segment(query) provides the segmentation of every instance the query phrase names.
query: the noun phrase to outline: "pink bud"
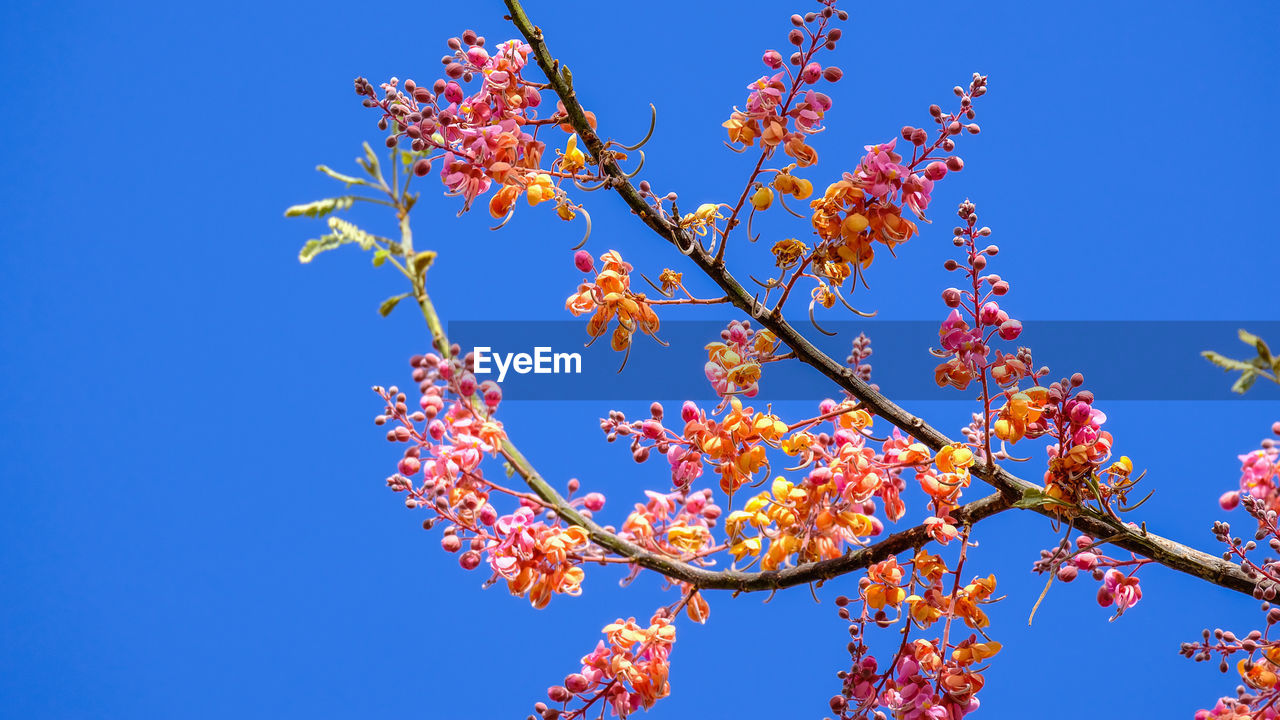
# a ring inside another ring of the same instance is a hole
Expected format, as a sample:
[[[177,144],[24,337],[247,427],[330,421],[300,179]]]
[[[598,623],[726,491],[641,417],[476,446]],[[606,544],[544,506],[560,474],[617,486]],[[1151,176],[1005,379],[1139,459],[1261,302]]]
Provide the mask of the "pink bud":
[[[996,302],[991,301],[981,305],[979,316],[979,320],[982,324],[987,325],[995,324],[997,320],[1000,309]]]
[[[455,82],[450,82],[446,85],[444,95],[447,101],[451,103],[458,103],[462,102],[464,96],[461,86]]]
[[[1105,586],[1103,586],[1098,589],[1097,600],[1098,604],[1103,607],[1108,607],[1114,603],[1114,594]]]
[[[475,376],[470,373],[465,373],[458,383],[459,393],[465,397],[469,397],[473,395],[477,388],[478,384]]]
[[[473,64],[479,67],[483,67],[489,60],[489,55],[485,49],[481,47],[472,47],[467,53],[468,60]]]
[[[661,423],[655,420],[647,420],[642,423],[641,427],[642,433],[646,438],[655,440],[663,436],[663,428]]]
[[[815,83],[822,77],[822,69],[821,65],[815,62],[810,62],[803,70],[801,76],[803,81],[807,83]]]
[[[478,552],[471,550],[461,555],[459,559],[459,563],[462,568],[466,570],[475,570],[481,563],[481,556]]]
[[[925,177],[930,180],[935,181],[942,179],[946,175],[947,171],[946,165],[942,162],[936,161],[929,164],[925,170]]]
[[[1022,326],[1019,320],[1014,319],[1010,319],[1003,322],[999,327],[999,334],[1002,339],[1009,341],[1017,339],[1022,331]]]
[[[486,504],[479,510],[479,519],[481,523],[488,526],[492,526],[497,521],[497,511],[492,505]]]
[[[1239,491],[1232,491],[1223,494],[1219,499],[1219,503],[1223,510],[1230,511],[1235,509],[1240,504],[1240,495]]]
[[[589,681],[581,674],[575,673],[565,677],[565,686],[571,693],[583,693],[589,688]]]
[[[683,421],[687,423],[696,420],[699,415],[699,410],[695,403],[691,401],[685,401],[682,406],[681,415]]]
[[[1064,582],[1070,582],[1076,578],[1078,574],[1078,569],[1072,565],[1064,565],[1057,570],[1057,578]]]
[[[946,161],[946,165],[949,170],[953,172],[957,172],[962,170],[964,166],[963,160],[957,156],[951,156]]]
[[[959,290],[955,288],[948,288],[942,292],[942,298],[947,307],[951,308],[955,308],[959,307],[961,300],[961,294]]]
[[[998,296],[1004,296],[1009,290],[1009,282],[1002,280],[995,282],[992,286],[992,293]]]
[[[829,66],[823,70],[822,77],[829,82],[838,82],[843,76],[843,72],[840,68],[833,66]]]
[[[586,250],[578,250],[574,256],[574,264],[582,273],[591,273],[594,269],[593,258]]]
[[[442,548],[447,552],[453,553],[459,551],[461,548],[461,540],[455,535],[447,535],[442,538],[441,543]]]
[[[400,473],[408,477],[415,475],[420,470],[421,466],[420,460],[415,457],[405,457],[400,460],[398,468]]]
[[[1097,564],[1097,555],[1091,552],[1081,552],[1073,558],[1073,562],[1078,569],[1090,570]]]
[[[765,65],[772,69],[780,69],[783,65],[783,57],[777,51],[771,50],[767,50],[764,54],[762,59]]]
[[[502,391],[499,385],[490,379],[480,384],[479,389],[483,396],[485,404],[490,408],[495,408],[500,404],[502,397]]]
[[[431,422],[428,426],[428,432],[430,437],[437,442],[443,438],[445,433],[445,426],[440,420],[436,419]]]
[[[598,512],[604,507],[606,500],[605,496],[601,493],[597,492],[592,492],[583,497],[583,503],[585,508],[593,512]]]

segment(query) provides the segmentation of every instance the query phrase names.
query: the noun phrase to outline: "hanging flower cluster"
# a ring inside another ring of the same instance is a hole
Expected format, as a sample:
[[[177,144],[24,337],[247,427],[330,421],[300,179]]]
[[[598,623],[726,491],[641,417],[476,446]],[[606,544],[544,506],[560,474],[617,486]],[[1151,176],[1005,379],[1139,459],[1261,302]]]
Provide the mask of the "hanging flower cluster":
[[[629,350],[634,334],[639,332],[656,337],[660,322],[645,294],[633,292],[631,288],[631,265],[623,260],[617,251],[611,250],[599,257],[603,264],[593,281],[580,283],[577,292],[566,300],[566,309],[575,316],[591,314],[586,330],[593,340],[607,333],[610,324],[617,320],[609,344],[615,351]],[[579,256],[574,263],[584,272],[594,272],[594,266],[587,255],[585,263]]]
[[[978,709],[977,695],[985,684],[984,671],[989,660],[1001,651],[1001,643],[973,634],[956,643],[951,638],[952,620],[960,620],[980,633],[990,622],[981,607],[993,601],[995,576],[977,577],[962,585],[960,567],[952,571],[940,557],[921,550],[903,565],[894,557],[870,566],[860,585],[860,603],[845,597],[836,598],[839,616],[849,621],[851,669],[843,672],[841,693],[831,698],[829,707],[843,720],[890,716],[898,718],[960,718]],[[897,648],[883,665],[867,644],[867,627],[887,628],[906,618],[907,626],[901,630]],[[933,629],[941,621],[941,636],[911,638],[913,631]],[[961,550],[960,565],[963,565],[966,543]],[[856,616],[850,609],[861,605]]]
[[[1089,573],[1092,578],[1100,583],[1097,595],[1098,604],[1103,608],[1115,606],[1115,612],[1111,619],[1116,620],[1141,599],[1142,591],[1137,571],[1153,561],[1131,554],[1128,560],[1107,556],[1105,547],[1090,536],[1082,534],[1077,536],[1073,545],[1065,539],[1053,550],[1042,550],[1040,559],[1034,563],[1033,570],[1038,573],[1053,573],[1053,578],[1063,582],[1071,582],[1077,579],[1081,571]]]
[[[407,394],[395,387],[374,389],[387,405],[374,422],[389,426],[387,440],[408,445],[388,486],[406,494],[406,507],[426,509],[433,515],[423,523],[428,530],[443,521],[442,549],[459,555],[459,565],[470,571],[486,565],[494,572],[489,582],[505,580],[511,594],[526,597],[536,608],[546,607],[554,594],[579,595],[584,575],[581,562],[598,556],[583,527],[564,527],[552,513],[547,520],[540,517],[547,508],[532,495],[521,495],[516,510],[501,516],[493,503],[495,490],[510,493],[486,477],[481,464],[485,457],[499,456],[506,437],[502,425],[494,416],[503,396],[499,386],[491,381],[478,384],[467,359],[444,360],[436,353],[413,357],[414,377],[419,383],[418,409],[410,411]],[[604,497],[595,492],[576,502],[587,512],[603,507]]]
[[[669,695],[669,658],[676,635],[676,629],[665,612],[659,611],[646,627],[639,625],[635,618],[619,619],[603,628],[605,637],[590,654],[583,657],[581,670],[566,677],[563,685],[550,687],[547,694],[551,701],[562,705],[564,709],[548,708],[542,702],[534,708],[542,717],[569,720],[582,717],[596,702],[603,701],[612,715],[623,718],[638,710],[651,708],[656,701]]]

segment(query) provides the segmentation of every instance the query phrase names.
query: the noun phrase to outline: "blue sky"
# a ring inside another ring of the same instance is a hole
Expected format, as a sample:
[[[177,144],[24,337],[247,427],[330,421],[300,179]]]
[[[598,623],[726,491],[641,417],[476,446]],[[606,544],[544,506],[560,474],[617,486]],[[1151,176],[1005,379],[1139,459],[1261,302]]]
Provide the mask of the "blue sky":
[[[350,90],[353,76],[433,79],[446,38],[470,26],[494,41],[511,36],[498,1],[415,6],[413,14],[334,3],[6,5],[0,12],[3,255],[0,272],[0,716],[17,718],[520,717],[595,644],[601,626],[619,616],[646,616],[660,599],[653,580],[622,591],[607,572],[588,576],[588,593],[538,612],[461,571],[382,484],[397,456],[370,421],[379,408],[368,386],[407,381],[407,358],[427,345],[413,312],[378,318],[377,303],[400,290],[390,269],[375,270],[353,250],[297,265],[297,247],[320,228],[280,216],[284,207],[333,192],[314,164],[345,168],[377,130]],[[1025,320],[1275,320],[1275,234],[1265,214],[1278,203],[1268,121],[1280,111],[1275,5],[1170,2],[1153,5],[1004,3],[859,5],[832,60],[846,70],[818,147],[825,179],[854,164],[864,144],[890,139],[977,70],[990,75],[991,91],[978,105],[983,134],[961,144],[967,169],[940,184],[936,216],[970,196],[1002,247],[996,270],[1014,284],[1005,306]],[[1065,718],[1146,698],[1146,717],[1187,716],[1236,684],[1176,656],[1177,644],[1218,623],[1246,631],[1262,619],[1251,601],[1158,569],[1145,571],[1143,603],[1115,624],[1092,602],[1092,585],[1056,587],[1028,630],[1025,618],[1042,584],[1027,568],[1055,536],[1039,516],[1008,514],[980,525],[972,567],[997,573],[1008,598],[991,613],[1004,650],[991,668],[982,717]],[[595,3],[531,2],[529,9],[608,133],[627,140],[644,134],[651,100],[661,112],[644,177],[691,203],[735,195],[750,166],[722,147],[720,123],[761,71],[760,52],[784,44],[788,14],[808,4],[662,2],[622,12]],[[712,597],[712,623],[683,631],[673,658],[673,694],[651,718],[821,716],[847,656],[830,586],[819,606],[802,590],[773,599]],[[1253,448],[1280,414],[1280,388],[1267,386],[1246,400],[1103,403],[1119,446],[1145,469],[1156,495],[1143,510],[1152,529],[1210,550],[1217,496],[1237,480],[1236,454]],[[567,260],[578,230],[529,211],[493,235],[486,216],[453,217],[458,205],[429,189],[416,213],[418,233],[442,253],[430,281],[441,312],[454,319],[563,320],[563,300],[580,279]],[[600,439],[594,421],[612,406],[603,388],[600,401],[510,404],[506,425],[544,475],[606,490],[617,518],[643,488],[663,482],[658,466],[636,466]],[[877,261],[864,305],[893,320],[940,320],[949,223],[941,219],[891,261]],[[677,264],[669,248],[645,233],[613,197],[589,196],[596,252],[616,247],[641,269]],[[964,402],[928,402],[911,407],[953,430],[967,417]],[[356,216],[385,234],[385,217]]]

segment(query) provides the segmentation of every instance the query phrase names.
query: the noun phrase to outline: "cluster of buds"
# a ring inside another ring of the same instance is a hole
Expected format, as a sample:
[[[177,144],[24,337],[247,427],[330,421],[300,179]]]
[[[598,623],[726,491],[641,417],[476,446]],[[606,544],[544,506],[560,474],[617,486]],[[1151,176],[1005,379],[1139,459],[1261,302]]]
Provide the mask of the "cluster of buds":
[[[830,708],[842,720],[863,720],[887,715],[900,718],[959,718],[978,708],[977,695],[986,682],[983,676],[987,661],[1001,651],[1001,643],[973,634],[958,643],[950,640],[951,621],[960,620],[977,631],[990,625],[982,606],[994,601],[995,577],[975,578],[963,585],[959,579],[960,570],[950,570],[941,558],[921,550],[903,566],[894,557],[871,566],[860,584],[861,613],[853,614],[854,601],[842,596],[835,600],[840,617],[849,622],[851,668],[838,674],[842,682],[841,693],[830,699]],[[866,643],[867,626],[888,627],[905,618],[909,622],[895,651],[883,668]],[[945,625],[941,637],[910,639],[912,629],[926,630],[941,622]],[[897,617],[889,617],[888,610],[899,610]]]
[[[1126,559],[1111,557],[1105,553],[1105,549],[1090,536],[1082,534],[1075,538],[1074,545],[1064,539],[1057,547],[1051,550],[1041,550],[1040,557],[1033,565],[1033,569],[1037,574],[1053,573],[1053,577],[1063,582],[1071,582],[1077,579],[1082,571],[1090,574],[1092,578],[1100,583],[1097,595],[1097,603],[1103,608],[1115,606],[1114,620],[1136,604],[1143,596],[1137,572],[1140,568],[1153,561],[1132,554]]]
[[[935,356],[949,359],[935,368],[935,381],[940,386],[949,385],[963,390],[977,377],[986,390],[989,376],[1003,387],[1013,386],[1026,377],[1036,378],[1030,372],[1029,353],[1004,354],[998,351],[995,360],[991,359],[991,342],[997,335],[1004,341],[1015,341],[1022,332],[1021,322],[1010,317],[995,298],[1008,294],[1009,283],[996,274],[985,272],[989,259],[999,254],[998,246],[990,244],[978,249],[978,239],[990,236],[990,227],[978,227],[976,207],[966,200],[957,211],[963,223],[954,228],[954,244],[964,252],[962,260],[948,259],[943,266],[949,272],[962,271],[967,288],[950,287],[943,291],[942,300],[951,311],[939,329],[940,349],[932,351]]]
[[[629,350],[634,335],[637,331],[655,337],[659,327],[659,320],[645,294],[633,292],[631,288],[631,265],[623,260],[617,251],[611,250],[599,257],[603,265],[593,281],[580,283],[577,291],[566,300],[566,309],[575,316],[591,313],[586,330],[593,340],[605,334],[613,320],[617,321],[609,344],[616,351]],[[590,256],[581,253],[575,257],[575,265],[585,273],[596,272]]]
[[[822,11],[805,16],[793,15],[788,40],[796,49],[787,63],[780,52],[768,49],[761,59],[773,74],[764,76],[748,85],[749,94],[744,109],[735,107],[729,119],[722,124],[728,133],[730,147],[740,152],[760,141],[766,158],[780,147],[803,168],[817,161],[817,152],[805,142],[806,138],[822,130],[821,120],[832,105],[831,98],[813,88],[821,81],[833,83],[841,79],[843,72],[835,66],[824,67],[813,59],[822,48],[834,49],[842,34],[840,28],[830,27],[833,19],[846,20],[847,12],[835,9],[827,1]]]
[[[1280,619],[1280,609],[1264,602],[1261,609],[1266,619],[1265,631],[1253,630],[1243,636],[1218,628],[1211,630],[1204,628],[1201,641],[1182,643],[1179,653],[1199,663],[1218,659],[1220,671],[1225,674],[1233,668],[1228,659],[1235,658],[1234,668],[1241,679],[1235,697],[1221,697],[1212,708],[1199,710],[1194,716],[1196,720],[1275,720],[1280,714],[1275,705],[1280,699],[1280,642],[1269,637]]]

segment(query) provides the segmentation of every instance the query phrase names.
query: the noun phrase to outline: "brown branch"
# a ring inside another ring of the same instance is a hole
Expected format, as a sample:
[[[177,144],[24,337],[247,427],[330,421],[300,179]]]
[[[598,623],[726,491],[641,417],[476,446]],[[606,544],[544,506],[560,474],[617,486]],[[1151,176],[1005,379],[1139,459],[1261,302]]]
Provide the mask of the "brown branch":
[[[651,208],[626,176],[589,122],[573,88],[571,72],[550,54],[541,30],[532,24],[518,0],[504,0],[513,23],[533,49],[536,61],[564,105],[569,121],[607,178],[606,184],[615,190],[637,216],[657,234],[686,253],[701,270],[721,287],[732,303],[770,330],[803,362],[810,365],[868,406],[874,412],[935,451],[953,442],[949,437],[871,388],[855,375],[854,371],[822,352],[782,318],[780,307],[772,311],[756,300],[728,271],[681,229]],[[1075,520],[1075,527],[1095,537],[1115,537],[1110,543],[1149,558],[1174,569],[1242,593],[1252,594],[1256,583],[1236,564],[1124,524],[1081,507]],[[1037,501],[1043,489],[992,463],[973,468],[973,474],[997,489],[1006,500],[1056,519],[1052,507]]]

